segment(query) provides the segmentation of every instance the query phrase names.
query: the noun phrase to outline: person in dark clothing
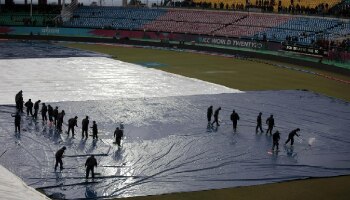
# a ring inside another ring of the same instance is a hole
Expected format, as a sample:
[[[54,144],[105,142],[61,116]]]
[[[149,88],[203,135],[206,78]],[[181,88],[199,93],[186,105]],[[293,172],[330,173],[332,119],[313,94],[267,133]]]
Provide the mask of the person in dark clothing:
[[[211,122],[211,118],[213,114],[213,106],[210,106],[207,110],[207,114],[208,124],[212,123]]]
[[[266,125],[267,123],[268,127],[266,134],[268,134],[270,132],[271,135],[272,133],[272,131],[275,124],[274,121],[273,115],[269,115],[271,116],[266,120]]]
[[[34,114],[33,119],[37,120],[38,111],[39,109],[39,105],[41,101],[42,100],[39,100],[35,102],[34,105]]]
[[[20,96],[23,96],[23,92],[21,89],[15,96],[15,102],[17,102],[19,100]]]
[[[61,113],[58,114],[57,119],[57,130],[61,132],[62,132],[62,127],[65,114],[65,111],[63,110],[62,109]]]
[[[263,133],[264,132],[262,128],[262,117],[261,119],[262,113],[260,112],[257,118],[257,119],[256,133],[258,133],[258,129],[260,129],[260,132]]]
[[[15,101],[17,110],[19,110],[19,105],[18,104],[20,97],[22,94],[22,90],[20,90],[15,96]]]
[[[42,119],[43,121],[47,121],[47,107],[44,102],[43,104],[42,102],[42,110],[41,108]]]
[[[88,132],[89,118],[87,115],[86,118],[82,120],[82,138],[84,138],[84,133],[85,131],[86,140],[88,137]]]
[[[272,150],[273,152],[276,145],[276,149],[278,152],[279,148],[279,145],[280,135],[279,131],[276,131],[273,135],[273,143]]]
[[[15,113],[17,114],[12,115],[14,114],[10,115],[15,118],[15,122],[14,120],[15,126],[15,132],[17,132],[17,129],[20,134],[20,130],[21,116],[19,111],[17,112]]]
[[[294,130],[289,133],[287,141],[284,143],[287,144],[290,140],[291,142],[291,146],[293,146],[294,142],[294,137],[295,135],[299,137],[300,135],[296,132],[298,132],[301,130],[298,128]]]
[[[236,132],[237,124],[238,120],[240,119],[239,116],[235,111],[234,109],[230,117],[230,118],[233,123],[233,131]]]
[[[115,143],[120,147],[121,140],[123,136],[123,131],[118,128],[120,127],[117,127],[114,133],[114,136],[116,140]]]
[[[19,106],[19,110],[22,114],[23,112],[23,105],[24,103],[23,96],[20,96],[19,103],[18,101]]]
[[[62,160],[64,152],[66,149],[66,147],[64,146],[56,152],[55,156],[56,160],[55,167],[55,172],[57,169],[58,164],[60,164],[60,170],[65,169],[63,168],[63,164]]]
[[[93,126],[91,127],[93,131],[93,139],[98,139],[97,133],[98,135],[98,130],[97,125],[95,121],[93,121]]]
[[[57,105],[53,111],[54,125],[57,126],[58,116],[58,108]]]
[[[16,107],[18,111],[23,113],[23,93],[21,89],[16,95],[15,97]]]
[[[215,110],[214,116],[214,120],[211,125],[213,125],[215,122],[217,126],[220,126],[219,121],[218,123],[219,118],[218,120],[219,116],[219,113],[221,109],[221,107],[219,107],[219,108]]]
[[[25,104],[25,105],[27,108],[27,117],[30,113],[31,116],[33,116],[32,110],[33,106],[33,104],[30,98]]]
[[[72,136],[74,136],[74,128],[75,126],[78,127],[77,125],[77,121],[78,117],[76,115],[75,117],[68,120],[68,130],[67,134],[69,135],[71,129],[72,131]]]
[[[47,108],[48,115],[50,123],[54,122],[53,121],[53,109],[51,105],[48,105]]]
[[[85,165],[86,169],[86,179],[88,179],[89,175],[89,173],[91,170],[92,178],[94,178],[94,167],[97,167],[97,162],[95,158],[94,159],[94,155],[91,155],[86,161]]]

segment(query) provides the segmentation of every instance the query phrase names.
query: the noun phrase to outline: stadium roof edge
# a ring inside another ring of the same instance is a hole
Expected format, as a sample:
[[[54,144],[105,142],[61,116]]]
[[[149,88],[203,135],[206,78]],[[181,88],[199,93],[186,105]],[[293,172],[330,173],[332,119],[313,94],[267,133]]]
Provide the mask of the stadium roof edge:
[[[336,19],[344,21],[350,23],[350,19],[348,18],[341,18],[334,16],[325,16],[307,15],[297,15],[281,13],[274,13],[256,12],[239,11],[225,10],[218,10],[200,9],[194,9],[178,8],[174,8],[169,7],[165,8],[160,8],[160,9],[179,10],[190,10],[212,12],[228,12],[243,13],[251,15],[256,15],[260,14],[267,15],[274,15],[296,17],[314,18],[323,19]]]

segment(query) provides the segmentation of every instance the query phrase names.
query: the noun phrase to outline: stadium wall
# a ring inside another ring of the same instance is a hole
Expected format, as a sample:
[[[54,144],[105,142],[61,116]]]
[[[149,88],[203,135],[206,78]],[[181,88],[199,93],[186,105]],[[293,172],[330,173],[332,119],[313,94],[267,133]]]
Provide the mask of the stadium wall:
[[[184,42],[191,42],[205,44],[226,46],[247,48],[256,49],[266,49],[277,50],[282,48],[281,44],[277,43],[271,43],[241,39],[237,38],[237,39],[223,37],[209,36],[197,35],[178,33],[156,32],[149,31],[115,30],[92,29],[74,28],[63,28],[41,27],[24,27],[16,26],[14,27],[0,27],[0,34],[15,35],[29,35],[52,36],[59,36],[82,37],[105,38],[130,39],[160,40]]]

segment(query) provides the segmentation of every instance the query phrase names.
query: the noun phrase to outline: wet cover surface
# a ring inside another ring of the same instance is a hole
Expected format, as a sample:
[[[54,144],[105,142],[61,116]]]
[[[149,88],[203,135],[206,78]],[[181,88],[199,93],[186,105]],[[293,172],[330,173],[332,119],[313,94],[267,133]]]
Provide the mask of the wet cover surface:
[[[9,115],[15,111],[14,106],[0,105],[0,152],[8,151],[1,157],[0,163],[20,177],[28,184],[36,188],[43,188],[47,194],[73,199],[115,196],[122,197],[169,193],[173,192],[192,191],[269,183],[311,177],[323,177],[350,174],[350,134],[350,112],[349,103],[310,92],[302,91],[265,91],[230,94],[198,95],[175,97],[151,98],[121,98],[113,100],[85,101],[49,103],[66,111],[64,130],[67,130],[66,123],[68,119],[77,115],[79,128],[74,139],[65,133],[59,134],[54,131],[54,127],[42,124],[40,116],[37,124],[23,115],[22,124],[23,131],[20,135],[14,133],[13,119]],[[270,114],[274,114],[276,125],[275,130],[281,131],[280,152],[269,154],[272,146],[272,136],[261,133],[255,134],[256,118],[259,112],[263,113],[263,127],[266,132],[265,120]],[[81,121],[86,115],[90,116],[90,124],[95,119],[99,129],[99,140],[81,139]],[[95,154],[98,162],[96,179],[85,181],[84,166],[86,155]],[[206,110],[210,105],[223,107],[220,115],[221,127],[207,128]],[[63,161],[66,168],[60,173],[54,173],[54,153],[65,144],[67,148]],[[117,148],[113,143],[113,132],[120,122],[124,122],[125,130],[121,148]],[[300,137],[296,137],[294,147],[283,145],[287,138],[289,132],[296,128],[301,128]],[[233,133],[229,118],[233,108],[240,116],[237,133]]]
[[[25,101],[31,97],[33,101],[39,99],[44,102],[100,100],[120,98],[128,98],[161,97],[171,96],[228,93],[242,92],[240,91],[223,86],[162,71],[155,69],[146,68],[141,66],[104,57],[72,57],[70,58],[42,58],[20,59],[0,59],[0,104],[7,104],[14,103],[14,94],[23,89]]]

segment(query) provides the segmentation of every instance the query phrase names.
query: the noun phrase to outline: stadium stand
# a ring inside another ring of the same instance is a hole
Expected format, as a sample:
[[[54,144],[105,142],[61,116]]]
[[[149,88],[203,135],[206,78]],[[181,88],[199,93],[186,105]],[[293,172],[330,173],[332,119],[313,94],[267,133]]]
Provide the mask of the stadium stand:
[[[332,18],[326,18],[290,15],[284,15],[260,13],[234,12],[229,12],[206,10],[170,9],[123,8],[119,7],[83,7],[78,8],[74,13],[73,18],[64,25],[70,27],[83,27],[111,29],[152,31],[161,32],[183,33],[194,34],[245,38],[281,42],[292,39],[296,43],[306,45],[311,44],[316,41],[318,37],[342,37],[349,34],[349,22],[340,19]]]
[[[74,12],[72,20],[65,24],[66,26],[77,27],[107,28],[122,29],[136,30],[141,28],[144,24],[150,21],[154,20],[165,12],[167,10],[159,9],[155,9],[133,8],[111,7],[80,7]]]
[[[337,16],[348,17],[350,17],[350,0],[345,0],[340,3],[336,5],[330,9],[330,13],[331,13]]]
[[[340,18],[318,17],[313,16],[251,12],[207,10],[191,9],[164,8],[156,9],[129,7],[114,7],[86,6],[78,5],[71,16],[68,21],[62,22],[57,16],[57,7],[50,7],[49,12],[40,9],[30,17],[27,12],[22,11],[29,9],[25,6],[0,13],[0,25],[7,26],[60,26],[78,28],[88,28],[114,30],[132,30],[158,32],[176,33],[243,38],[268,41],[281,42],[287,41],[302,45],[310,45],[320,39],[330,39],[335,40],[349,37],[349,20]],[[317,6],[326,3],[333,13],[343,13],[350,12],[345,8],[350,8],[350,1],[344,1],[332,0],[328,2],[323,0],[312,1],[302,0],[294,0],[292,4],[303,6]],[[245,5],[247,0],[194,0],[194,2],[209,2],[224,5],[228,5],[233,4],[229,8],[237,7],[237,5]],[[290,6],[292,1],[270,1],[250,0],[250,6],[265,4],[277,6]]]
[[[293,17],[287,16],[282,16],[276,17],[276,15],[260,14],[249,14],[249,15],[237,21],[232,25],[227,26],[222,29],[217,30],[214,34],[217,35],[221,35],[229,37],[250,37],[258,35],[260,36],[265,31],[270,28],[275,27],[291,19]]]
[[[213,35],[219,36],[232,37],[246,38],[250,38],[259,33],[264,31],[267,28],[261,27],[242,26],[233,25],[229,25],[222,29],[220,29],[214,32]]]
[[[211,3],[211,7],[215,8],[214,7],[215,4],[219,9],[221,2],[224,6],[225,8],[226,4],[229,5],[229,8],[232,8],[232,5],[246,5],[247,0],[193,0],[194,3],[203,3],[203,2],[207,3]]]
[[[13,5],[6,5],[6,4],[1,6],[0,13],[0,25],[7,26],[50,26],[59,25],[52,20],[60,13],[60,7],[56,5],[49,5],[43,6],[33,5],[32,14],[31,17],[29,12],[30,8],[30,5],[19,4]]]
[[[144,30],[159,31],[177,32],[199,34],[211,34],[215,31],[222,28],[227,25],[235,22],[245,17],[247,14],[238,13],[234,14],[226,12],[206,11],[197,11],[191,10],[187,11],[183,10],[170,10],[165,13],[154,21],[151,21],[143,27]]]
[[[173,21],[155,21],[150,24],[144,26],[144,30],[157,31],[173,32],[180,33],[204,34],[208,35],[211,34],[214,30],[218,29],[223,25],[219,24],[198,23],[181,22],[180,20],[179,22]]]
[[[50,24],[51,26],[52,22],[52,20],[58,15],[46,14],[35,14],[31,17],[26,13],[16,13],[12,14],[1,14],[0,17],[0,25],[11,25],[20,26],[24,25],[39,26],[45,26]]]
[[[331,38],[335,36],[339,35],[343,37],[350,37],[350,24],[348,23],[342,23],[337,25],[328,32],[328,38]]]
[[[234,13],[218,11],[211,11],[189,10],[181,10],[171,9],[158,18],[157,19],[157,20],[164,21],[181,21],[204,23],[211,23],[226,24],[234,22],[247,15],[244,13]]]
[[[258,33],[260,40],[262,35],[266,35],[267,40],[279,41],[283,41],[288,37],[294,37],[298,38],[298,43],[303,44],[310,44],[317,39],[316,35],[325,33],[329,31],[332,31],[334,27],[338,26],[338,24],[342,24],[342,22],[336,19],[329,19],[302,17],[293,17],[288,20],[274,27],[272,27],[263,32]]]
[[[322,4],[326,4],[330,7],[331,7],[341,2],[341,0],[290,0],[242,0],[193,0],[193,2],[198,3],[204,3],[202,2],[211,3],[213,7],[213,5],[222,3],[226,5],[227,4],[231,6],[233,4],[237,5],[238,4],[244,4],[242,5],[246,6],[248,1],[250,5],[255,6],[267,4],[270,5],[275,5],[275,6],[279,5],[283,7],[288,7],[291,5],[296,5],[313,8]]]

